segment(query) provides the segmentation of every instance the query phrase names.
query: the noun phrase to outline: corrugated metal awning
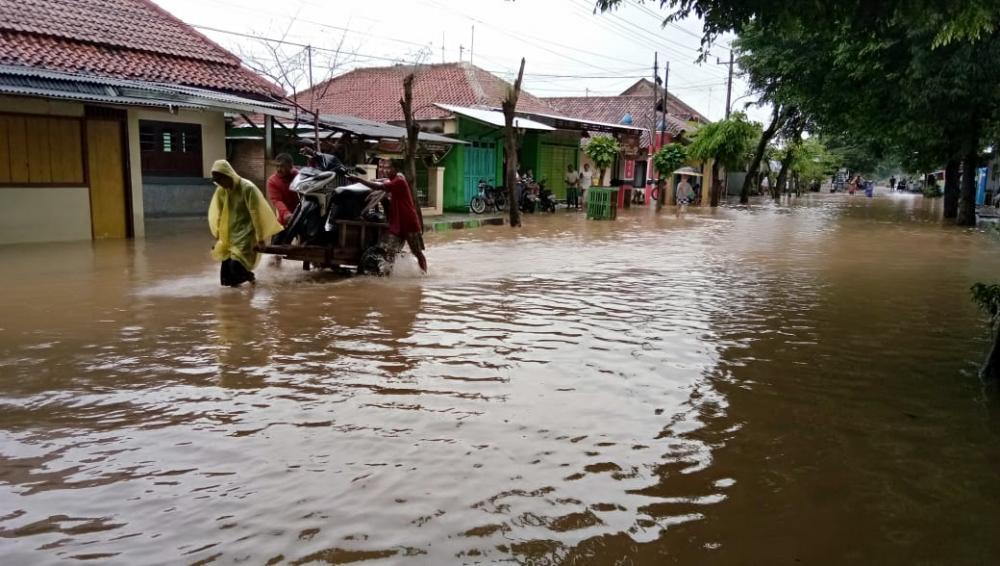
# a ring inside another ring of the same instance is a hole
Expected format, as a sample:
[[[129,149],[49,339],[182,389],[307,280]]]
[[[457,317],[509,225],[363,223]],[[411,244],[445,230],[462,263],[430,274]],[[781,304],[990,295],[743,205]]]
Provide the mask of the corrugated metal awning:
[[[407,136],[405,128],[384,123],[347,115],[321,114],[319,120],[322,126],[332,129],[346,132],[366,138],[377,139],[384,138],[403,139]],[[425,142],[448,144],[466,144],[467,142],[441,135],[425,132],[420,132],[418,139]]]
[[[519,112],[538,121],[549,125],[559,129],[573,129],[584,130],[594,132],[640,134],[645,130],[638,127],[620,124],[615,124],[571,117],[552,114],[535,113]]]
[[[259,100],[233,94],[186,86],[67,73],[19,66],[0,65],[0,94],[60,99],[121,105],[197,109],[202,110],[248,112],[284,117],[290,115],[288,106],[279,102]]]

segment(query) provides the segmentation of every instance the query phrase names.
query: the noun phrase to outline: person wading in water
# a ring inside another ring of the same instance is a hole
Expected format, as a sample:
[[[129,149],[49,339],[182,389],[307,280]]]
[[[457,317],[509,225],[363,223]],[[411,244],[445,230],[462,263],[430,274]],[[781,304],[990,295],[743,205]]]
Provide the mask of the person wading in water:
[[[216,189],[211,201],[208,214],[210,231],[217,240],[212,250],[213,258],[221,262],[220,281],[223,286],[237,287],[246,282],[255,283],[255,277],[252,271],[256,266],[259,258],[255,246],[264,246],[271,236],[281,231],[282,227],[261,191],[250,181],[240,178],[227,160],[217,160],[212,167],[212,176]]]
[[[388,193],[389,203],[387,214],[390,232],[384,243],[388,249],[391,261],[393,261],[405,242],[416,259],[422,272],[427,273],[427,260],[423,253],[424,247],[422,235],[422,228],[407,180],[398,171],[396,162],[391,162],[388,169],[388,179],[383,182],[374,182],[355,176],[347,176],[353,182],[360,183],[375,191],[369,197],[369,204],[380,202]]]

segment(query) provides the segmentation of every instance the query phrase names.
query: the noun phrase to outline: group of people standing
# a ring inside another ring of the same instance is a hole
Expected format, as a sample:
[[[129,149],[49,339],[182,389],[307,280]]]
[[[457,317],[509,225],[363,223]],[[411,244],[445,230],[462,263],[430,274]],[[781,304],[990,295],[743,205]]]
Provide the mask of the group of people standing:
[[[573,164],[568,164],[564,180],[566,187],[566,199],[567,209],[573,208],[577,209],[581,209],[581,202],[586,208],[586,197],[587,191],[592,187],[594,175],[589,163],[585,163],[582,170],[577,171]]]
[[[236,287],[248,282],[252,284],[256,281],[253,271],[259,261],[258,249],[267,245],[271,238],[283,230],[298,205],[299,197],[290,187],[298,172],[290,154],[284,153],[275,157],[273,164],[275,171],[267,180],[267,198],[253,182],[239,176],[228,160],[217,160],[210,171],[216,188],[211,200],[208,214],[209,228],[216,242],[212,249],[212,257],[220,262],[220,283],[224,286]],[[394,252],[398,252],[404,244],[408,245],[423,272],[427,271],[427,261],[423,254],[422,229],[408,182],[394,163],[389,167],[387,180],[375,182],[351,176],[350,181],[361,183],[375,191],[369,198],[371,203],[377,203],[388,197],[391,204],[387,209],[389,239],[385,244]]]

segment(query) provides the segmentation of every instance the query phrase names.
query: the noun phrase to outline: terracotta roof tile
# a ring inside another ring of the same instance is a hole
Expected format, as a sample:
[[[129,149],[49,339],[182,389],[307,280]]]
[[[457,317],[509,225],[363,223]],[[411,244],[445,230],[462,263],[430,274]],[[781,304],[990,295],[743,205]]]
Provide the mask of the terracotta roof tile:
[[[238,58],[148,0],[0,0],[0,64],[24,66],[103,76],[181,84],[261,96],[280,94],[280,89],[242,66]]]
[[[402,96],[402,80],[414,68],[410,66],[385,67],[356,69],[322,83],[311,90],[299,94],[297,100],[303,108],[312,109],[314,96],[320,114],[345,114],[382,122],[401,121],[403,117],[399,101]],[[447,63],[417,67],[414,85],[414,100],[415,116],[419,119],[434,119],[446,117],[450,114],[433,105],[439,103],[466,106],[480,106],[499,107],[508,87],[508,83],[484,70],[467,63]],[[518,110],[528,112],[552,113],[554,109],[540,99],[522,90],[518,104]]]
[[[610,123],[620,124],[628,113],[632,118],[632,125],[643,129],[641,144],[644,148],[649,146],[649,130],[652,126],[652,101],[650,97],[638,96],[594,96],[592,97],[548,97],[543,99],[548,105],[553,107],[562,115]],[[674,110],[668,102],[671,113],[667,115],[666,132],[673,134],[689,129],[687,116],[673,114]]]

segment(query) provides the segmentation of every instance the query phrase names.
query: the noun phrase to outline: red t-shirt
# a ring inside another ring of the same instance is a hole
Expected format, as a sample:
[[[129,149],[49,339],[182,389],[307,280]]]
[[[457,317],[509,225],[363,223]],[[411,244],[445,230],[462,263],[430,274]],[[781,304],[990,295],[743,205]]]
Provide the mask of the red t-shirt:
[[[267,192],[269,201],[273,204],[277,212],[278,219],[281,224],[285,225],[297,206],[299,201],[298,194],[290,190],[290,184],[298,173],[298,169],[293,169],[288,177],[282,177],[275,173],[270,176],[267,182]]]
[[[387,214],[390,233],[399,236],[405,236],[413,233],[422,234],[422,228],[408,183],[402,175],[396,175],[395,177],[383,183],[383,189],[390,195],[391,202]]]

